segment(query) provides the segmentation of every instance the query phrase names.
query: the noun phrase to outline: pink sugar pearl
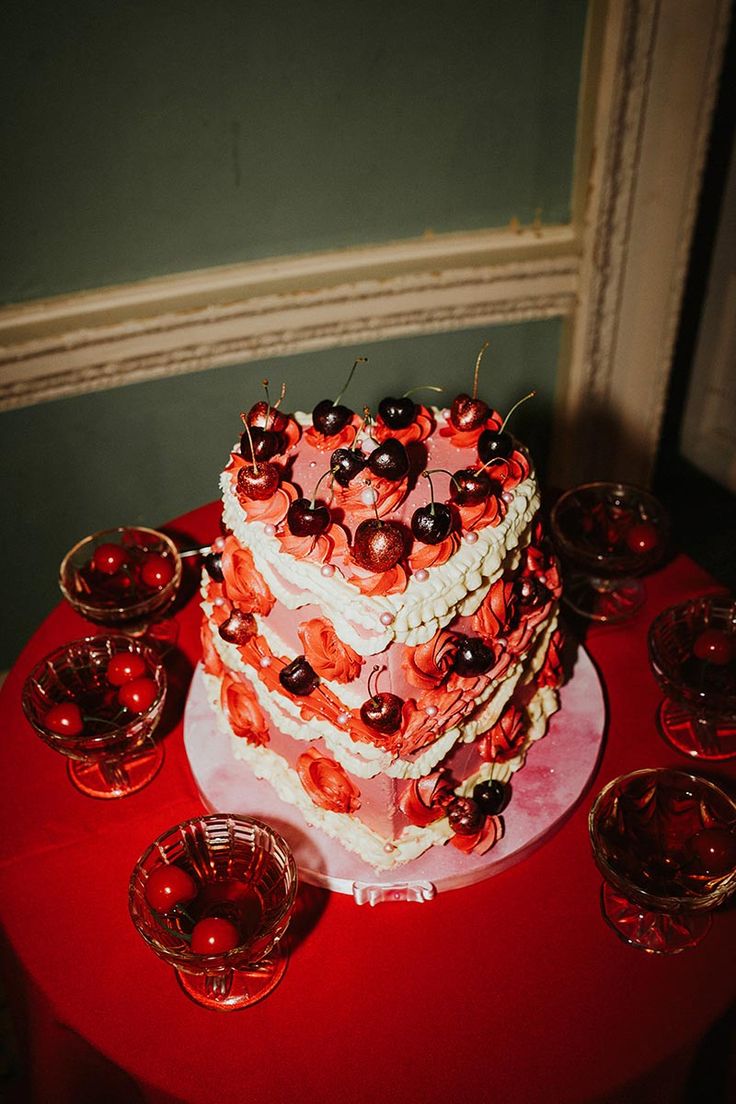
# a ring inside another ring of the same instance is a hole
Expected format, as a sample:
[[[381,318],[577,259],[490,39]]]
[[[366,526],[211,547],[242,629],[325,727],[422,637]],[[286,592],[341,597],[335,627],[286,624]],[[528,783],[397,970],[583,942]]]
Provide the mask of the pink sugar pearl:
[[[415,577],[417,581],[422,582],[426,581],[429,577],[429,572],[425,569],[418,569],[415,573]]]
[[[474,531],[469,531],[464,534],[464,538],[467,544],[473,544],[477,542],[478,538],[478,534]]]
[[[335,572],[334,566],[330,564],[323,564],[321,568],[321,575],[326,578],[330,578],[334,576]]]
[[[381,614],[379,619],[381,624],[387,627],[394,623],[394,615],[393,615],[387,611]]]

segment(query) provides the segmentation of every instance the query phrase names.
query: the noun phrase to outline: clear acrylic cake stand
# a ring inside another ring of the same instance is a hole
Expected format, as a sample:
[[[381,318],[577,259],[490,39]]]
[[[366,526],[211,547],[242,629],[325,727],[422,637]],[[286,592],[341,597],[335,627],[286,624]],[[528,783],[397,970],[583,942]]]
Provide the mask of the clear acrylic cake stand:
[[[588,654],[580,646],[572,676],[561,691],[561,709],[551,720],[548,734],[531,748],[524,768],[511,778],[512,798],[504,814],[505,836],[487,855],[465,855],[450,845],[432,848],[418,858],[390,871],[377,871],[320,830],[307,825],[296,808],[281,801],[267,782],[256,779],[247,765],[232,758],[229,737],[218,727],[206,696],[201,667],[196,670],[189,693],[184,720],[184,741],[193,775],[203,801],[209,810],[257,816],[279,830],[293,849],[301,877],[305,882],[352,896],[358,904],[376,904],[388,901],[430,901],[437,892],[460,888],[495,875],[529,855],[560,827],[587,789],[594,773],[602,750],[605,722],[605,703],[598,674]]]

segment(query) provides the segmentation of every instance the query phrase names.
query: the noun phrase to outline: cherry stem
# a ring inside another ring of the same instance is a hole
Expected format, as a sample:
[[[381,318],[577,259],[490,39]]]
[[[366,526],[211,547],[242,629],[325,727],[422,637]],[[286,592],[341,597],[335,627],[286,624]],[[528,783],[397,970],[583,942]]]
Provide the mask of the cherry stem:
[[[358,364],[368,362],[368,357],[357,357],[348,376],[347,380],[338,396],[333,403],[334,406],[338,405],[344,394],[348,388]]]
[[[439,393],[443,393],[445,389],[441,387],[432,385],[420,385],[405,392],[403,397],[408,397],[419,391],[428,390]]]
[[[472,398],[477,399],[478,380],[480,364],[483,356],[490,343],[488,340],[483,345],[476,359],[473,382]]]
[[[321,475],[315,486],[310,503],[310,510],[313,510],[315,506],[317,492],[321,483],[330,475],[334,478],[334,473],[333,469],[329,469]]]
[[[369,693],[369,697],[374,700],[377,700],[377,674],[384,669],[379,665],[374,665],[371,672],[368,677],[367,684],[367,688]],[[374,687],[371,691],[371,680],[374,679]]]
[[[514,411],[522,404],[536,395],[536,390],[533,390],[516,402],[512,407],[506,416],[498,432],[501,433],[504,431],[506,425]]]
[[[431,505],[430,512],[433,516],[435,512],[435,502],[434,495],[433,486],[431,478],[429,471],[426,470],[422,472],[422,476],[427,479],[430,487]]]
[[[505,463],[506,459],[503,457],[492,457],[479,468],[478,471],[484,471],[491,465],[495,463]]]
[[[427,478],[432,474],[440,473],[448,475],[458,490],[463,488],[452,472],[446,469],[427,469],[422,474]]]
[[[365,406],[363,410],[363,416],[359,426],[355,428],[355,432],[352,447],[353,452],[357,450],[358,439],[368,423],[371,416],[369,407]]]
[[[259,474],[252,438],[247,420],[247,416],[241,415],[250,446],[253,466],[253,470],[255,475]]]

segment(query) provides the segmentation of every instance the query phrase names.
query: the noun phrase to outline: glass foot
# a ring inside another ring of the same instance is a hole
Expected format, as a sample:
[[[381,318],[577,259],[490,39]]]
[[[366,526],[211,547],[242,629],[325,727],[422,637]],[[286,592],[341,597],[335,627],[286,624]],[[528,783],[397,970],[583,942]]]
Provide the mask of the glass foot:
[[[676,750],[690,758],[711,761],[722,761],[736,757],[736,725],[732,723],[700,720],[676,701],[665,698],[660,704],[657,715],[658,728],[664,741]]]
[[[587,619],[605,623],[615,623],[624,621],[636,614],[644,604],[646,594],[644,584],[635,578],[612,581],[596,579],[582,575],[571,575],[564,580],[562,600],[578,614]]]
[[[616,892],[605,882],[601,892],[601,907],[604,918],[618,936],[626,943],[652,954],[676,954],[698,944],[710,929],[712,918],[710,913],[665,913],[649,911]]]
[[[164,761],[163,747],[158,744],[149,744],[138,753],[122,761],[111,763],[103,760],[89,761],[69,760],[67,766],[69,777],[73,785],[85,795],[100,799],[112,799],[125,797],[143,788],[156,776]]]
[[[289,957],[287,949],[277,947],[266,958],[246,968],[228,971],[220,974],[191,974],[175,971],[180,986],[187,996],[196,1003],[208,1008],[221,1011],[234,1011],[249,1007],[269,995],[282,979],[287,967]]]

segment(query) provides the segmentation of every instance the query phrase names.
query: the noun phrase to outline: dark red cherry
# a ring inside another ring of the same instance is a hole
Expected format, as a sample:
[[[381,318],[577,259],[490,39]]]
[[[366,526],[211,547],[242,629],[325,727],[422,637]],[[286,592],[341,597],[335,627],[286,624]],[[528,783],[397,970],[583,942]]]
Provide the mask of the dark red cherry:
[[[115,575],[126,563],[126,553],[120,545],[109,543],[102,543],[96,549],[92,558],[91,565],[94,570],[106,575]]]
[[[173,578],[176,571],[170,558],[156,553],[148,553],[143,560],[141,567],[141,581],[149,588],[158,590],[163,589]]]
[[[520,605],[526,609],[534,609],[547,603],[550,598],[550,593],[546,586],[533,576],[524,576],[516,581],[515,588]]]
[[[105,673],[108,682],[113,686],[120,687],[126,683],[145,676],[147,672],[146,662],[138,652],[123,651],[112,656],[107,665]]]
[[[472,796],[485,815],[499,815],[507,805],[510,798],[510,787],[497,779],[489,779],[479,783],[474,787]]]
[[[239,469],[237,479],[238,494],[252,500],[264,500],[272,497],[279,485],[280,471],[277,466],[269,462],[252,462]]]
[[[350,483],[366,466],[368,459],[361,451],[355,449],[341,448],[333,452],[330,459],[330,469],[337,483],[343,487],[347,487]]]
[[[492,490],[492,483],[487,473],[480,469],[467,468],[455,472],[450,483],[450,498],[460,506],[479,504],[488,498]]]
[[[328,508],[323,502],[312,502],[305,498],[298,498],[290,504],[287,513],[287,525],[291,533],[296,536],[317,536],[325,532],[331,524],[331,516]]]
[[[147,903],[157,912],[166,913],[178,905],[187,903],[193,900],[197,894],[197,886],[190,874],[180,867],[172,864],[157,867],[152,870],[145,883],[144,892]]]
[[[366,725],[383,734],[389,735],[394,733],[400,729],[402,722],[402,716],[403,700],[396,695],[387,692],[375,693],[360,707],[360,716]]]
[[[232,608],[229,618],[218,627],[219,635],[226,641],[241,646],[247,642],[258,631],[255,619],[251,613],[242,611],[237,608]]]
[[[145,713],[154,703],[158,695],[158,687],[154,679],[147,677],[141,677],[128,682],[121,686],[118,692],[118,699],[122,707],[135,714]]]
[[[691,859],[697,866],[696,872],[711,876],[721,876],[726,874],[736,867],[736,836],[733,831],[723,828],[716,828],[699,830],[689,841],[688,850]]]
[[[266,401],[259,401],[251,407],[246,417],[247,422],[249,426],[272,431],[277,434],[281,434],[286,430],[288,423],[288,416],[271,406]]]
[[[293,660],[290,664],[283,668],[279,675],[279,680],[284,689],[296,696],[305,696],[311,693],[319,683],[319,677],[303,655]]]
[[[203,557],[203,563],[206,570],[211,579],[218,582],[222,582],[224,577],[222,567],[222,554],[219,552],[210,552]]]
[[[206,917],[196,923],[192,931],[190,947],[193,953],[203,955],[223,954],[239,946],[240,938],[237,928],[227,919],[216,917]]]
[[[475,398],[463,393],[457,396],[452,403],[450,415],[450,420],[454,427],[461,431],[468,431],[476,429],[483,425],[489,416],[490,410],[487,403],[477,397]]]
[[[366,569],[377,573],[386,571],[395,566],[404,554],[405,548],[405,532],[398,523],[373,518],[361,522],[356,530],[352,548],[352,555],[355,562]]]
[[[446,811],[451,828],[457,835],[473,835],[481,829],[485,818],[485,814],[476,802],[468,797],[455,797],[446,807]]]
[[[42,723],[45,728],[56,735],[73,737],[81,734],[84,726],[81,711],[75,702],[65,701],[52,706],[42,717]]]
[[[510,434],[504,431],[495,431],[486,429],[481,434],[478,441],[478,453],[482,462],[486,463],[495,458],[509,459],[514,450],[514,441]]]
[[[340,432],[350,421],[353,415],[353,411],[343,405],[337,405],[330,400],[323,400],[314,407],[312,414],[313,427],[325,436],[331,436]]]
[[[696,637],[693,646],[693,654],[699,659],[717,666],[725,666],[729,664],[736,653],[733,637],[720,630],[712,628],[706,628]]]
[[[640,522],[631,526],[626,533],[625,538],[628,548],[635,553],[644,555],[652,551],[657,548],[659,542],[659,538],[656,527],[650,523],[646,522]]]
[[[410,465],[409,456],[403,444],[395,438],[389,438],[370,453],[368,460],[368,468],[375,475],[391,481],[398,481],[408,474]]]
[[[494,665],[495,657],[491,648],[479,637],[471,637],[465,636],[458,639],[458,645],[453,667],[454,672],[461,677],[471,677],[485,673]]]
[[[411,519],[411,529],[414,537],[422,543],[429,545],[436,545],[445,539],[452,530],[453,520],[450,508],[444,503],[435,502],[420,507],[415,510]]]
[[[417,408],[415,403],[407,396],[397,398],[388,397],[381,400],[378,407],[378,411],[383,421],[389,428],[400,429],[408,427],[416,419]]]
[[[279,433],[254,426],[243,432],[240,439],[240,455],[247,460],[266,461],[283,451],[283,442]]]

